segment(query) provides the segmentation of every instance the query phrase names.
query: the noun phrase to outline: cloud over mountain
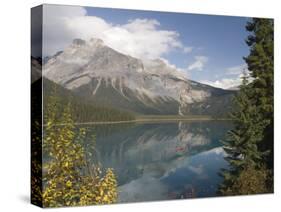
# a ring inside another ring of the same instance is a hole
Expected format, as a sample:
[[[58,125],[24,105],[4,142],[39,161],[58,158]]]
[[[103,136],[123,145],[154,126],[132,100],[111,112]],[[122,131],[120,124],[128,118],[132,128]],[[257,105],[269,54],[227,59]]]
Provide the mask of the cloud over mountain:
[[[231,78],[225,78],[218,80],[213,81],[205,80],[199,81],[202,83],[210,85],[214,87],[225,89],[234,89],[238,87],[241,83],[242,81],[241,77]]]
[[[210,80],[202,80],[199,82],[206,84],[216,87],[224,89],[236,89],[241,85],[242,81],[243,74],[249,75],[247,64],[243,64],[241,65],[230,67],[225,69],[225,73],[223,78],[222,76],[220,79],[212,81]],[[251,77],[249,80],[251,81]]]
[[[201,71],[204,67],[205,65],[208,61],[208,57],[204,56],[195,56],[195,61],[188,66],[187,69],[188,71],[197,70]]]
[[[92,16],[87,16],[86,8],[74,6],[64,7],[59,7],[52,5],[45,5],[44,16],[44,56],[53,55],[58,51],[62,50],[75,38],[79,38],[87,40],[93,37],[99,38],[103,40],[105,44],[125,54],[144,59],[152,59],[159,58],[174,50],[179,50],[185,53],[191,52],[193,48],[184,46],[179,39],[179,34],[175,31],[161,29],[160,23],[154,19],[133,19],[122,25],[110,23],[100,17]]]

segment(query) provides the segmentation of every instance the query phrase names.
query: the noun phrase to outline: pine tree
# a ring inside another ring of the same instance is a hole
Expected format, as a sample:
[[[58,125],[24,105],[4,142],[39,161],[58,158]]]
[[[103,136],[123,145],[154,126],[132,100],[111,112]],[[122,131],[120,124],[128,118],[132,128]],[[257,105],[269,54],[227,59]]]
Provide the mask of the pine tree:
[[[224,183],[222,184],[220,189],[221,193],[226,194],[227,190],[229,194],[232,187],[237,183],[237,177],[245,170],[250,167],[252,169],[258,166],[256,165],[262,164],[262,156],[264,153],[259,151],[258,146],[259,142],[263,139],[263,134],[262,134],[265,124],[260,115],[256,106],[252,104],[253,93],[248,81],[248,77],[244,74],[242,84],[240,87],[240,91],[234,100],[236,111],[231,114],[231,118],[233,119],[234,123],[234,129],[230,130],[227,134],[225,142],[223,141],[224,145],[224,149],[227,154],[226,159],[230,163],[230,168],[222,173],[224,179]]]
[[[250,53],[248,57],[244,58],[248,66],[249,72],[251,76],[254,80],[251,84],[251,87],[253,94],[252,102],[258,107],[258,112],[262,115],[262,119],[266,122],[266,126],[264,127],[263,132],[264,137],[262,141],[259,145],[259,149],[262,151],[267,151],[270,153],[263,159],[267,161],[267,165],[271,168],[273,167],[273,115],[274,103],[273,99],[274,83],[273,73],[274,69],[274,23],[272,19],[261,19],[255,18],[247,24],[246,29],[251,33],[248,37],[246,41],[250,49]]]
[[[234,122],[234,129],[228,132],[227,138],[224,142],[224,148],[227,155],[226,159],[230,162],[230,168],[223,171],[224,181],[218,192],[225,195],[232,194],[248,194],[252,192],[272,192],[272,179],[273,145],[273,55],[273,20],[269,19],[254,19],[246,25],[246,29],[251,33],[248,37],[246,42],[250,48],[250,53],[248,57],[244,58],[248,66],[251,81],[249,82],[246,75],[243,78],[243,82],[235,99],[236,110],[232,115]],[[263,182],[257,183],[243,182],[249,169],[253,175],[257,175],[252,179],[263,179]],[[265,186],[265,189],[254,188],[253,186]],[[261,172],[265,176],[261,178],[258,176]]]
[[[235,98],[235,100],[237,111],[232,113],[231,116],[234,121],[235,128],[229,131],[227,135],[226,141],[224,143],[224,148],[227,154],[227,159],[234,168],[239,170],[246,164],[257,164],[262,158],[263,153],[258,150],[258,144],[263,138],[262,130],[263,130],[265,124],[255,105],[253,105],[251,100],[253,95],[252,91],[249,87],[247,76],[244,75],[242,83],[239,93]]]

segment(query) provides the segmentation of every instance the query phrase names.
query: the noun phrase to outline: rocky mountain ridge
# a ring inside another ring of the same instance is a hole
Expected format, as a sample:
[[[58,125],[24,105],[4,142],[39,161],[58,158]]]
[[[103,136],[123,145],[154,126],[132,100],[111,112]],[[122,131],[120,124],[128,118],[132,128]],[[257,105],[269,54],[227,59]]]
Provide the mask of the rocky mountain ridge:
[[[209,108],[217,110],[218,105],[210,103],[213,98],[219,98],[219,101],[227,103],[224,99],[228,99],[233,92],[216,88],[189,80],[187,78],[185,74],[161,59],[151,60],[143,60],[123,54],[105,45],[102,40],[94,38],[88,41],[77,39],[62,52],[49,59],[43,66],[43,76],[56,83],[72,91],[78,95],[86,98],[90,98],[99,103],[127,110],[141,114],[176,114],[183,115],[194,114],[194,111],[199,114],[208,114]]]

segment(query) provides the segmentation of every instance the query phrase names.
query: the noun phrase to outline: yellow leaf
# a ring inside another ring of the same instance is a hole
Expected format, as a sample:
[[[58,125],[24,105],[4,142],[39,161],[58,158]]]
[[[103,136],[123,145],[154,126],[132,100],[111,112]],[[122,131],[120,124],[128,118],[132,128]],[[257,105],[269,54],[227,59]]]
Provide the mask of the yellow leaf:
[[[71,187],[72,186],[72,182],[68,180],[66,183],[67,188],[68,187]]]
[[[103,198],[103,201],[107,202],[109,200],[107,195],[106,194]]]

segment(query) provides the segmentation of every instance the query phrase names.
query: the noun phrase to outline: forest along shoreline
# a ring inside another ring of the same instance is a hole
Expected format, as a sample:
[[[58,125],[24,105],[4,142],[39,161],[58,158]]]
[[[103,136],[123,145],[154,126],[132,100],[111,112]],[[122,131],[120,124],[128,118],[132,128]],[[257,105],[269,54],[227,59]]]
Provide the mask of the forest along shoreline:
[[[144,116],[137,116],[136,119],[131,120],[119,121],[102,121],[82,122],[78,122],[73,124],[76,125],[96,125],[115,124],[134,123],[159,123],[163,122],[167,123],[168,122],[189,121],[232,121],[232,119],[230,118],[216,118],[209,116],[187,116],[167,115],[146,115]],[[65,123],[59,123],[55,125],[58,126],[62,126],[67,124]]]

